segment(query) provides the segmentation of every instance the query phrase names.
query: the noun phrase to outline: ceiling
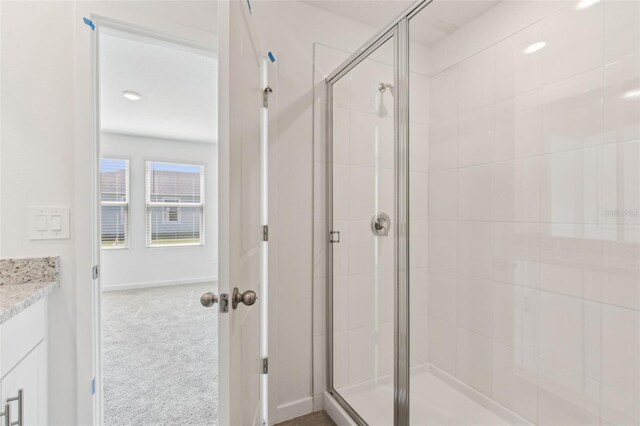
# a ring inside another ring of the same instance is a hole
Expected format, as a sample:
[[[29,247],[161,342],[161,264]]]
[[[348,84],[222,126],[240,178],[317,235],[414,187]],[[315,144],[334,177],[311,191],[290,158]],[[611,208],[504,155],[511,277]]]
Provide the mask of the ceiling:
[[[216,53],[187,45],[169,42],[107,28],[100,34],[100,91],[101,131],[176,140],[214,143],[217,139],[217,60]],[[123,91],[132,91],[141,94],[141,100],[133,101],[123,98]]]
[[[473,20],[501,1],[499,0],[435,0],[419,13],[410,29],[412,40],[431,46]],[[316,7],[363,23],[381,30],[389,24],[415,1],[407,0],[301,0],[305,3]]]

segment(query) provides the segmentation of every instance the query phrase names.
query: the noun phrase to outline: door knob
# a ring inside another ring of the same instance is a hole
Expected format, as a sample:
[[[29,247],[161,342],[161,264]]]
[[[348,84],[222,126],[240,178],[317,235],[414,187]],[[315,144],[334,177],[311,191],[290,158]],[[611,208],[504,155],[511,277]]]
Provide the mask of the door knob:
[[[215,294],[211,292],[207,292],[203,294],[202,295],[200,299],[201,303],[204,307],[210,307],[214,305],[214,304],[218,302],[218,296]]]
[[[255,292],[251,290],[248,290],[244,292],[240,292],[236,286],[233,292],[232,302],[232,306],[235,310],[240,302],[248,306],[250,306],[254,304],[257,298],[257,296]]]

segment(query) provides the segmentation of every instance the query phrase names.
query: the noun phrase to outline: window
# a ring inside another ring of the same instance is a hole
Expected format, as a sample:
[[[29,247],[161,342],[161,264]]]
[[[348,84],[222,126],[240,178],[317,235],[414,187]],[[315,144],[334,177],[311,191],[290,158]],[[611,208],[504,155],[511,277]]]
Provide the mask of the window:
[[[147,245],[152,247],[178,245],[204,245],[204,167],[199,165],[193,165],[147,161],[146,166],[146,201],[147,223]]]
[[[128,160],[120,159],[101,158],[100,163],[101,212],[101,242],[102,248],[127,248],[129,240],[129,164]]]
[[[178,207],[166,207],[163,212],[163,223],[169,223],[174,222],[179,223],[181,220],[180,211]]]

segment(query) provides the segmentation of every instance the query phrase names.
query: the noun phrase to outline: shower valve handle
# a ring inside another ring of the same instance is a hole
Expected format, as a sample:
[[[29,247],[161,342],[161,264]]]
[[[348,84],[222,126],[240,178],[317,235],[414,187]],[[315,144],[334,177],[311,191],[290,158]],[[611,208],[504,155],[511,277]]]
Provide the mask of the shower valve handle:
[[[390,230],[391,224],[390,218],[388,214],[384,212],[377,212],[372,218],[371,223],[371,227],[373,232],[375,236],[382,237],[387,236]]]

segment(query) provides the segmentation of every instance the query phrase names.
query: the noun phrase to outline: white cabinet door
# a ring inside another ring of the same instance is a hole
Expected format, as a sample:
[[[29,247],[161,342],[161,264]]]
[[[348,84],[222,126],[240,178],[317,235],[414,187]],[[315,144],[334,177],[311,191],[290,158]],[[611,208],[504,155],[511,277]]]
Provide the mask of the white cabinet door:
[[[47,374],[46,341],[42,341],[3,378],[0,385],[3,407],[8,398],[16,397],[22,388],[23,426],[38,426],[47,424]],[[18,420],[19,410],[18,401],[10,402],[11,408],[11,419],[13,423]]]

